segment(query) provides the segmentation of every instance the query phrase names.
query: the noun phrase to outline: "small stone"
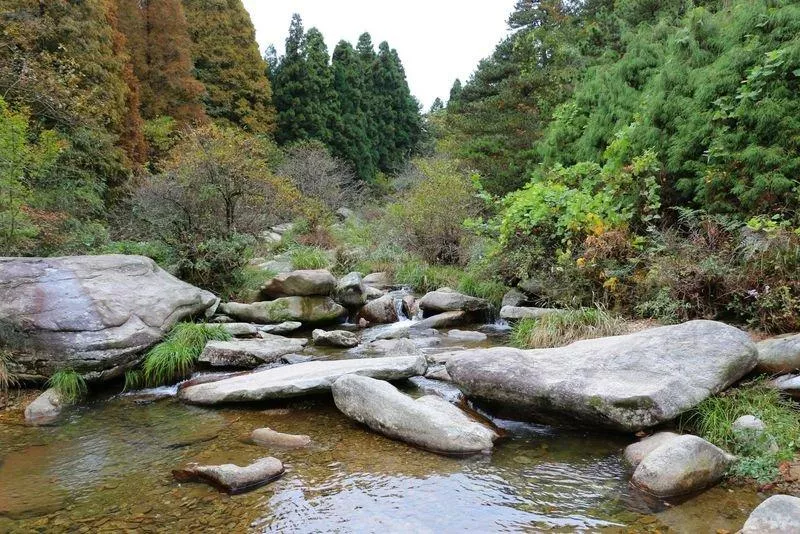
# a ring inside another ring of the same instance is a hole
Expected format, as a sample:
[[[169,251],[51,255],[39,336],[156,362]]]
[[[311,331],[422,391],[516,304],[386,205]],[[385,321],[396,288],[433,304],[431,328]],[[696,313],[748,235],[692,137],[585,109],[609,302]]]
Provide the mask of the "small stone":
[[[312,332],[312,338],[315,345],[345,348],[351,348],[357,346],[359,343],[358,336],[350,332],[341,330],[327,331],[317,329]]]

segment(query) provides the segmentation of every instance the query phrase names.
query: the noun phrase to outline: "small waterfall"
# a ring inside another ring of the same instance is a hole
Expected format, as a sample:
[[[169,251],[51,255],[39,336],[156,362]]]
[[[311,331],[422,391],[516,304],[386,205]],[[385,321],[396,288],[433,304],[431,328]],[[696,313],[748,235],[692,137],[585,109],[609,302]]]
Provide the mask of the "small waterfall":
[[[404,301],[402,297],[394,296],[394,305],[397,315],[398,321],[402,322],[405,321],[409,321],[410,319],[406,314],[404,308]]]

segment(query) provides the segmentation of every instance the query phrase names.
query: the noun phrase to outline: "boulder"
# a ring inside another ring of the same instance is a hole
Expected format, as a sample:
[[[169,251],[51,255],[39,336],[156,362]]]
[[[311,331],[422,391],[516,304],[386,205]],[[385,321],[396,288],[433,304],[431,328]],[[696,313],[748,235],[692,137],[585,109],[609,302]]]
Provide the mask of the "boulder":
[[[328,296],[333,292],[336,285],[336,280],[328,270],[299,270],[278,274],[264,284],[261,288],[261,295],[266,299],[274,299],[283,297],[304,296]]]
[[[758,418],[752,415],[743,415],[735,420],[732,424],[732,428],[733,434],[738,446],[743,450],[766,450],[773,454],[779,452],[779,447],[774,437],[768,432],[765,423]]]
[[[480,332],[474,331],[468,331],[458,330],[454,329],[447,332],[447,337],[452,340],[471,342],[479,342],[486,341],[488,337],[486,334]]]
[[[523,307],[516,306],[504,306],[500,312],[500,318],[506,320],[510,321],[526,319],[534,319],[555,313],[557,313],[561,310],[549,308]]]
[[[281,335],[291,333],[302,328],[302,323],[295,321],[288,321],[282,323],[270,325],[263,325],[258,328],[259,332],[266,334]]]
[[[327,297],[303,297],[298,296],[281,298],[271,301],[257,302],[249,304],[233,303],[221,304],[220,308],[224,313],[241,321],[249,321],[259,323],[283,323],[288,321],[309,324],[331,323],[343,321],[347,315],[347,310]]]
[[[394,284],[392,277],[387,272],[377,272],[366,275],[363,279],[363,283],[368,286],[383,290],[390,289]]]
[[[306,435],[295,435],[280,433],[268,428],[261,428],[253,430],[251,434],[251,440],[255,443],[263,446],[287,448],[299,448],[307,446],[311,443],[311,438]]]
[[[461,311],[443,312],[442,313],[428,317],[417,322],[409,327],[413,330],[418,330],[439,329],[467,324],[473,321],[468,313]]]
[[[387,294],[385,290],[378,289],[372,286],[365,286],[364,294],[365,298],[365,301],[368,302],[375,300],[382,297]]]
[[[234,464],[212,465],[201,465],[194,463],[190,464],[183,468],[172,471],[174,478],[180,482],[200,481],[205,482],[222,491],[232,494],[237,494],[249,491],[264,485],[280,477],[285,472],[282,462],[272,457],[265,457],[251,464],[243,467]]]
[[[233,337],[254,337],[258,335],[259,330],[257,325],[250,323],[243,323],[230,322],[226,323],[221,323],[220,328]]]
[[[750,515],[741,530],[741,534],[784,534],[800,532],[800,498],[787,495],[773,495],[760,504]]]
[[[395,356],[400,355],[418,355],[423,353],[418,346],[411,340],[406,338],[402,338],[400,339],[382,339],[373,341],[367,346],[368,350],[382,354]]]
[[[638,442],[632,444],[625,448],[624,457],[635,469],[649,453],[671,440],[679,436],[676,432],[659,432],[644,438]]]
[[[22,380],[41,380],[61,369],[70,368],[79,372],[89,380],[105,380],[120,376],[140,361],[145,350],[162,339],[175,324],[185,318],[200,314],[213,315],[218,300],[214,295],[179,280],[157,266],[153,260],[142,256],[101,255],[52,258],[0,258],[0,334],[15,352],[15,361],[10,370]]]
[[[722,450],[700,437],[691,435],[682,435],[669,440],[646,455],[638,465],[632,477],[632,484],[647,493],[660,498],[668,498],[692,494],[715,484],[720,481],[733,458]]]
[[[366,287],[364,284],[360,273],[356,272],[351,272],[340,279],[335,286],[335,300],[347,308],[356,308],[363,305],[367,301],[366,294]]]
[[[351,348],[357,346],[359,342],[358,336],[351,332],[341,330],[329,331],[318,329],[312,332],[312,336],[314,344],[319,346],[323,346],[347,348]]]
[[[461,294],[449,288],[442,288],[435,291],[427,293],[418,303],[419,307],[427,315],[433,315],[445,312],[457,311],[472,312],[484,312],[490,309],[490,303],[484,299]]]
[[[25,408],[24,415],[26,424],[33,426],[38,426],[51,424],[59,417],[62,407],[62,401],[57,391],[53,388],[49,388],[41,394]]]
[[[511,288],[504,296],[502,300],[501,307],[512,306],[512,307],[529,306],[533,305],[534,302],[528,295],[516,288]]]
[[[359,312],[358,316],[373,324],[385,324],[397,322],[399,318],[394,296],[390,294],[386,295],[371,301],[364,305]]]
[[[739,329],[714,321],[693,321],[679,325],[660,327],[621,336],[579,341],[564,347],[524,351],[510,348],[474,349],[458,353],[447,361],[447,372],[469,397],[477,398],[523,418],[555,423],[568,419],[628,431],[637,431],[671,420],[708,397],[725,389],[751,371],[756,362],[756,350],[748,335]]]
[[[783,394],[796,398],[800,398],[800,375],[785,375],[776,378],[770,382],[770,385],[778,389]]]
[[[410,443],[430,451],[445,454],[470,454],[490,450],[498,436],[494,431],[473,420],[458,408],[438,396],[427,395],[415,400],[399,391],[387,382],[363,376],[345,375],[336,380],[332,387],[333,398],[338,409],[347,416],[389,437]]]
[[[289,338],[266,334],[262,334],[263,338],[257,339],[222,341],[208,341],[198,359],[199,362],[208,364],[217,367],[234,367],[252,369],[264,363],[274,363],[285,355],[302,351],[309,340],[296,338]]]
[[[735,420],[732,424],[732,429],[734,433],[746,433],[763,434],[766,429],[764,422],[752,415],[743,415]]]
[[[192,404],[209,405],[233,402],[245,402],[295,397],[310,394],[327,392],[335,380],[345,374],[357,374],[385,380],[397,380],[425,374],[427,364],[423,356],[401,356],[396,357],[343,360],[314,361],[247,373],[216,381],[198,384],[181,388],[178,393],[179,398]]]
[[[780,374],[793,372],[800,369],[800,334],[791,334],[763,340],[757,344],[758,354],[758,363],[756,369],[759,372],[770,374]]]

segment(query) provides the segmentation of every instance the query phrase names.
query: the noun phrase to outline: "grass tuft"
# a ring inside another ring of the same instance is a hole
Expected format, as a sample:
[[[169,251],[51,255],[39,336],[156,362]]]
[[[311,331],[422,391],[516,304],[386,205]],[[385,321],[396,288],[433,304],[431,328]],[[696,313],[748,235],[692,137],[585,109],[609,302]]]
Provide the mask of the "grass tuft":
[[[5,349],[0,349],[0,401],[7,399],[9,389],[17,385],[17,380],[10,370],[10,365],[12,358],[11,352]],[[1,407],[3,403],[0,403]]]
[[[142,377],[130,375],[131,387],[144,385],[148,387],[154,387],[167,384],[184,378],[190,374],[207,341],[214,340],[228,341],[232,337],[219,325],[187,323],[179,323],[172,330],[165,340],[151,349],[145,358],[142,369]],[[128,376],[126,372],[126,389],[128,386]]]
[[[623,319],[599,308],[582,308],[573,310],[566,310],[533,319],[523,319],[514,325],[511,335],[511,341],[514,346],[521,348],[549,348],[563,346],[579,340],[605,337],[627,333],[628,325]]]
[[[78,373],[71,369],[59,370],[49,378],[47,382],[47,386],[56,390],[62,400],[66,403],[73,404],[84,398],[88,391],[88,388],[85,379]]]
[[[330,264],[330,259],[324,250],[313,246],[295,245],[288,250],[288,254],[291,259],[293,268],[297,270],[316,269],[321,269],[328,268]]]
[[[782,397],[779,391],[771,387],[763,379],[743,385],[707,399],[681,417],[679,423],[680,430],[693,432],[714,444],[739,456],[736,463],[729,472],[733,477],[752,479],[762,483],[774,480],[779,474],[778,464],[783,461],[792,459],[797,451],[800,432],[800,404]],[[752,415],[760,419],[766,426],[765,434],[757,440],[736,433],[733,429],[733,421],[744,415]]]

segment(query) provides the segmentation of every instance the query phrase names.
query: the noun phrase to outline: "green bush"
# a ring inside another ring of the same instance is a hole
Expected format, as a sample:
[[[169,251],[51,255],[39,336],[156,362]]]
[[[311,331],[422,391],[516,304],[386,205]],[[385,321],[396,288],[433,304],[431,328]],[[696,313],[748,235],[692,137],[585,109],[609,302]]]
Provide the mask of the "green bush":
[[[548,348],[566,345],[575,341],[623,334],[628,332],[628,325],[624,320],[604,310],[597,308],[585,308],[581,309],[561,311],[533,319],[524,319],[516,323],[513,327],[511,337],[512,344],[520,348]]]
[[[71,369],[56,371],[47,382],[47,387],[54,388],[62,400],[67,403],[75,403],[82,399],[88,393],[88,388],[85,379],[78,373]]]

